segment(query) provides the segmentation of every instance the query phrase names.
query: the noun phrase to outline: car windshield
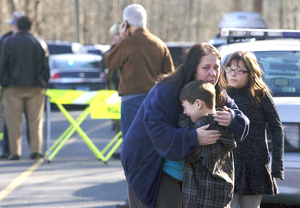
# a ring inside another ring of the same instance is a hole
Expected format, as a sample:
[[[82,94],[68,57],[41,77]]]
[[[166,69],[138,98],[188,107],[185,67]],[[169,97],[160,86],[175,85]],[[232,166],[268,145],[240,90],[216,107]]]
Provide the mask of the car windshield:
[[[54,59],[52,62],[52,68],[57,69],[63,70],[67,70],[72,69],[72,70],[77,69],[85,69],[96,68],[100,69],[101,67],[101,61],[97,60],[87,60],[69,59]]]
[[[254,52],[261,67],[264,71],[264,79],[266,83],[269,87],[273,93],[273,96],[300,96],[300,51],[261,51],[259,52]]]

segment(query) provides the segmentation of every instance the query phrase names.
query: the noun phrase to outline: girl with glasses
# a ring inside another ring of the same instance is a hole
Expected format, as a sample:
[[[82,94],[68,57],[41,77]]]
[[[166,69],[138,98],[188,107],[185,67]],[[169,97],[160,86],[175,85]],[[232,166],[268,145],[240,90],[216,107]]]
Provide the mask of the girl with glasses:
[[[235,194],[231,203],[231,208],[255,208],[260,207],[260,203],[263,195],[267,194],[271,195],[278,194],[277,184],[274,178],[279,178],[283,181],[284,175],[283,157],[284,151],[284,139],[282,125],[275,106],[269,89],[262,78],[263,72],[260,67],[254,54],[250,52],[245,52],[239,51],[230,55],[225,65],[225,78],[229,84],[228,94],[233,99],[240,109],[250,120],[250,129],[246,139],[239,143],[236,149],[233,150],[234,155],[235,173],[235,185],[234,190]],[[272,144],[272,165],[271,167],[269,150],[267,142],[266,133],[267,123],[271,132]]]

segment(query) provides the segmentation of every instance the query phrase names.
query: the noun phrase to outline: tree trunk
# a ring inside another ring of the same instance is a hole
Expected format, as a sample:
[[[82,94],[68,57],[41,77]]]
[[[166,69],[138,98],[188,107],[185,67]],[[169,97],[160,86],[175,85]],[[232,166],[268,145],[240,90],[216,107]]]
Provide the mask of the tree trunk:
[[[197,36],[195,40],[197,40],[194,42],[198,42],[199,39],[200,41],[203,33],[202,32],[202,26],[201,22],[202,24],[203,14],[202,16],[203,8],[203,3],[202,1],[198,1],[200,2],[197,4],[199,4],[198,8],[197,17],[198,21],[197,22]]]
[[[23,6],[23,10],[26,15],[28,15],[30,13],[29,9],[30,5],[29,7],[30,4],[30,1],[29,0],[25,0]]]
[[[242,5],[241,0],[233,0],[233,11],[241,11],[242,9]]]
[[[11,15],[15,10],[16,12],[16,8],[15,5],[14,0],[6,0],[7,10],[7,12]]]
[[[294,5],[293,12],[293,18],[294,22],[293,29],[296,30],[297,30],[298,18],[298,12],[297,5]]]
[[[187,32],[185,37],[184,40],[191,40],[192,38],[192,30],[194,27],[192,19],[193,19],[193,5],[194,7],[193,2],[193,0],[189,0],[188,3],[187,9],[188,7],[188,9],[186,22],[188,26],[187,30],[186,30]]]
[[[254,0],[253,7],[253,12],[256,12],[262,14],[263,12],[263,0]]]
[[[39,36],[41,31],[39,31],[38,18],[38,8],[40,1],[38,0],[31,0],[32,10],[31,9],[32,16],[31,14],[32,26],[32,31],[38,34]],[[27,10],[28,12],[28,7]]]
[[[281,1],[279,10],[279,14],[280,18],[279,17],[280,21],[280,28],[283,29],[284,27],[284,22],[283,15],[284,17],[283,13],[284,9],[283,8],[283,2]]]

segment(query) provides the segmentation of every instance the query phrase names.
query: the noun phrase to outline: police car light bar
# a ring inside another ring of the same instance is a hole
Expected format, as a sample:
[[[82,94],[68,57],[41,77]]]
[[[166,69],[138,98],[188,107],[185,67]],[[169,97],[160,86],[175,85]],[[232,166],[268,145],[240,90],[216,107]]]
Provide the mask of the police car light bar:
[[[300,30],[285,30],[265,29],[248,29],[230,28],[222,28],[221,31],[221,36],[222,38],[233,39],[248,39],[252,38],[261,39],[283,38],[300,38]]]

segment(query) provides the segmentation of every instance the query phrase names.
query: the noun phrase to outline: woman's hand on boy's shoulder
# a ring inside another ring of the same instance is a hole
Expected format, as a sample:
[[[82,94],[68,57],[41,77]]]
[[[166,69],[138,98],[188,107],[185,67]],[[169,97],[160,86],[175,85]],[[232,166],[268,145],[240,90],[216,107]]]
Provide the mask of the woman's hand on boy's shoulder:
[[[229,126],[229,125],[231,122],[232,117],[230,112],[228,108],[225,106],[223,107],[224,111],[221,111],[217,110],[215,115],[214,116],[214,120],[220,125],[225,127]]]
[[[205,126],[200,127],[196,129],[197,134],[198,138],[198,143],[201,147],[202,146],[208,145],[216,143],[218,139],[219,139],[221,135],[218,130],[207,130],[209,127],[209,125],[205,125]]]

